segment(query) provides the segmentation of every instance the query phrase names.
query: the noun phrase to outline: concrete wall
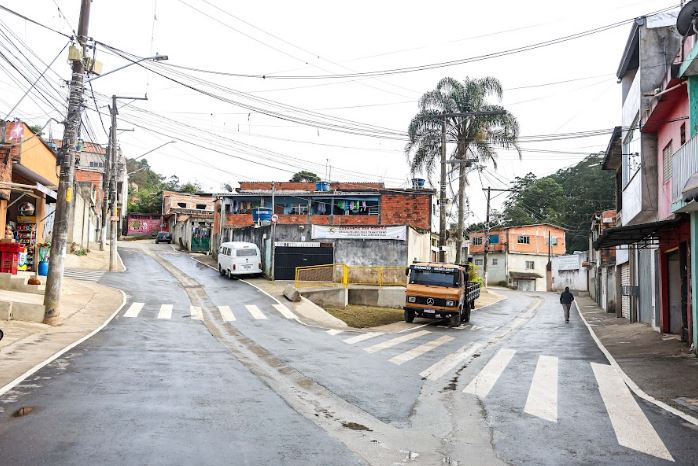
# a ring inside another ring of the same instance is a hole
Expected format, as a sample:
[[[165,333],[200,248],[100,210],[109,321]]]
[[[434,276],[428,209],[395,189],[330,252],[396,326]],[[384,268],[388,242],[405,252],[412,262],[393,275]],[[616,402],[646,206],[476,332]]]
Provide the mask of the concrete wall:
[[[488,284],[496,285],[507,281],[506,264],[506,257],[504,253],[498,252],[496,253],[488,253]],[[484,258],[484,254],[474,254],[473,259],[478,271],[481,275],[483,274]]]
[[[415,259],[418,261],[431,261],[431,232],[421,233],[411,228],[408,228],[407,235],[407,256],[409,263]]]
[[[538,255],[516,254],[509,254],[508,259],[509,267],[509,272],[521,272],[528,273],[532,272],[541,275],[542,278],[535,278],[535,287],[536,291],[546,291],[546,270],[548,259],[547,255],[543,256]],[[534,261],[534,270],[526,269],[525,261]]]
[[[571,290],[578,291],[588,291],[588,273],[587,269],[583,268],[581,264],[587,259],[588,253],[584,252],[579,254],[555,257],[552,258],[552,285],[553,291],[562,291],[567,286]],[[573,261],[577,264],[575,269],[570,269],[567,267],[561,267],[562,263],[567,263]]]

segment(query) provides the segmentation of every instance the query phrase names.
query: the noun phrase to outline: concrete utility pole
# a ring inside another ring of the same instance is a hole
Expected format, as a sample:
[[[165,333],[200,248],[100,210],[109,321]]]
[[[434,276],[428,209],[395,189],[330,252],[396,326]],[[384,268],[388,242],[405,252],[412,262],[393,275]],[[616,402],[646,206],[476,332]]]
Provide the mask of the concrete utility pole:
[[[108,211],[109,213],[109,205],[108,201],[110,193],[111,169],[112,134],[112,128],[110,128],[109,135],[109,142],[107,148],[105,160],[102,186],[103,196],[102,206],[101,210],[102,212],[100,230],[100,238],[99,247],[100,251],[104,251],[106,245],[107,233],[109,222]]]
[[[488,270],[488,259],[490,236],[490,219],[491,193],[492,191],[499,192],[513,192],[516,190],[508,189],[497,189],[489,187],[483,190],[487,192],[486,223],[485,229],[484,248],[483,276],[484,280],[484,287],[487,288]],[[507,255],[508,253],[508,242],[507,244]],[[508,258],[505,257],[506,262]]]
[[[117,133],[118,99],[137,100],[147,100],[147,97],[125,97],[113,95],[110,110],[111,117],[110,146],[111,147],[109,168],[110,176],[109,188],[110,192],[109,198],[110,204],[110,251],[109,270],[113,272],[117,270],[117,245],[119,229],[119,206],[118,177],[126,171],[120,168],[120,159],[117,140]]]
[[[54,223],[51,242],[50,265],[46,285],[44,304],[45,308],[44,317],[44,323],[54,325],[59,324],[60,310],[60,303],[64,270],[64,259],[67,252],[67,234],[73,211],[75,154],[80,130],[83,101],[83,96],[85,67],[83,62],[88,33],[91,0],[82,0],[77,37],[78,42],[81,48],[81,59],[72,61],[72,73],[68,103],[68,111],[64,126],[63,140],[60,152],[60,176],[58,189]]]
[[[487,189],[487,196],[486,219],[486,228],[484,242],[484,256],[483,269],[484,287],[487,288],[488,284],[488,254],[489,250],[490,230],[490,216],[491,194],[491,189],[489,186]]]

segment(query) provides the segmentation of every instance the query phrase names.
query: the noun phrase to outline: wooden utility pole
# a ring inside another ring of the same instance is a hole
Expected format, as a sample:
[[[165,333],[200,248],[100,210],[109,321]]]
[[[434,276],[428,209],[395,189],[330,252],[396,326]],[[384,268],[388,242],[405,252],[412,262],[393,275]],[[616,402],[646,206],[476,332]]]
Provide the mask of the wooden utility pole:
[[[72,73],[68,103],[68,111],[64,126],[63,139],[59,157],[60,169],[60,174],[51,244],[50,263],[47,279],[44,303],[44,324],[57,325],[60,319],[60,302],[62,290],[64,267],[64,260],[67,253],[67,244],[68,228],[73,216],[74,179],[75,157],[81,122],[85,71],[84,60],[87,42],[91,0],[82,0],[77,37],[77,41],[81,49],[81,59],[72,61]]]

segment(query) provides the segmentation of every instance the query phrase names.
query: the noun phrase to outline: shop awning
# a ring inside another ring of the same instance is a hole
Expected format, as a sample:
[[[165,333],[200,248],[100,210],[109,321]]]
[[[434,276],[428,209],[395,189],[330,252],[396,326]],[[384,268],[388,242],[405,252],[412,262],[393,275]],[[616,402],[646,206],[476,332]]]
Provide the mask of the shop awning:
[[[515,271],[509,272],[509,274],[512,279],[530,279],[543,278],[543,275],[540,274],[535,272],[513,272]]]
[[[680,224],[683,220],[680,217],[666,220],[648,223],[611,228],[607,230],[595,241],[593,245],[595,250],[611,248],[618,246],[629,245],[639,245],[639,247],[644,247],[656,244],[659,238],[660,233]]]

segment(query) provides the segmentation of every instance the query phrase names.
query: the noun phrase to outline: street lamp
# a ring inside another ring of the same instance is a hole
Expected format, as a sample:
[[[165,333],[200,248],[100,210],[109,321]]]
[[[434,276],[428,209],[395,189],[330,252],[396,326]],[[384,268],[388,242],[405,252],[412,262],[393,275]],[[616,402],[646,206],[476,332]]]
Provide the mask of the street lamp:
[[[127,64],[120,67],[114,69],[106,73],[89,78],[84,81],[87,83],[89,83],[95,80],[108,75],[116,72],[133,65],[140,63],[144,61],[164,61],[168,60],[168,55],[160,55],[156,54],[156,55],[149,57],[145,57],[135,61],[131,61]]]
[[[144,153],[136,157],[131,159],[132,160],[137,160],[163,147],[169,144],[176,143],[176,141],[174,140],[170,140],[152,149],[151,149]],[[127,173],[127,176],[142,170],[149,167],[144,167],[137,170],[130,172]]]

